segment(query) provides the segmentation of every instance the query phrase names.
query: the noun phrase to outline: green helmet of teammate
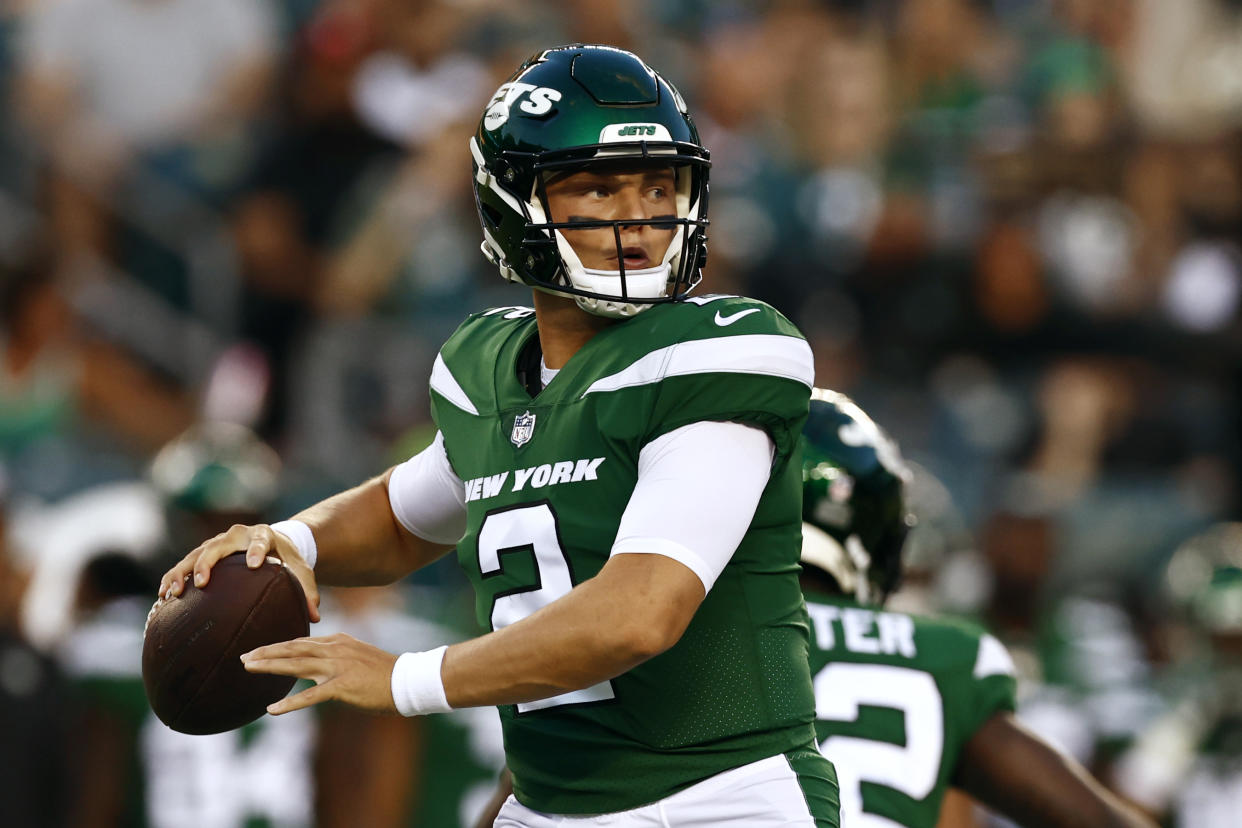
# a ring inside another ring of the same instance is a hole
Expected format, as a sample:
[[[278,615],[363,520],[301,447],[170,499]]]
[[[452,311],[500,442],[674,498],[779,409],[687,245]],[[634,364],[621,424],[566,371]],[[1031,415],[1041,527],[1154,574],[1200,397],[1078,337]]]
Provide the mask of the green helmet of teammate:
[[[682,300],[699,282],[706,255],[707,202],[709,158],[678,90],[634,54],[613,47],[577,44],[547,50],[530,57],[492,98],[470,143],[474,174],[474,190],[483,233],[482,251],[506,279],[559,295],[571,296],[588,313],[615,318],[629,317],[657,303]],[[634,220],[551,222],[544,189],[547,176],[590,166],[649,165],[671,166],[675,170],[677,215],[652,219],[646,223],[676,231],[661,262],[654,267],[626,270],[621,252],[621,226],[633,226]],[[585,268],[561,230],[611,228],[617,243],[619,271]]]
[[[150,479],[171,505],[190,513],[262,513],[271,506],[277,496],[281,462],[276,452],[250,429],[238,424],[220,421],[207,421],[192,426],[161,449],[151,464]]]
[[[813,390],[809,415],[803,430],[803,564],[813,566],[831,575],[843,592],[863,603],[882,604],[901,582],[903,545],[912,520],[905,505],[905,487],[911,476],[894,442],[849,398],[833,391]]]

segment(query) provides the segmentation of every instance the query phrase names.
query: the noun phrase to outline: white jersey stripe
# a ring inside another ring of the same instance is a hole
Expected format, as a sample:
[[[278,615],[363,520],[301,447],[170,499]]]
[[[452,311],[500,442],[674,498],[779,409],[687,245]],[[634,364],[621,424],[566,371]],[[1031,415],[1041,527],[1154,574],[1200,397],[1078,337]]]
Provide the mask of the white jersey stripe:
[[[437,354],[430,377],[430,387],[458,408],[471,414],[478,416],[479,412],[449,370],[441,355]]]
[[[754,334],[685,341],[649,353],[621,371],[597,380],[584,392],[583,397],[594,392],[605,392],[654,383],[670,377],[707,373],[742,373],[775,376],[795,380],[809,387],[813,385],[814,373],[812,352],[807,342],[797,337],[767,334]]]

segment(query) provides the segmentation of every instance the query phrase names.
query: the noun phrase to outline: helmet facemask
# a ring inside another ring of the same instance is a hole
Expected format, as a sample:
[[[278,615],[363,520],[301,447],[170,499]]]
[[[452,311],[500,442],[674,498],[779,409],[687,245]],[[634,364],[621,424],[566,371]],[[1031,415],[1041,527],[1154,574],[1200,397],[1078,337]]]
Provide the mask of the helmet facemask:
[[[817,568],[830,575],[844,594],[863,604],[883,605],[901,583],[901,549],[904,544],[908,527],[903,523],[900,527],[886,533],[869,548],[858,534],[849,534],[842,541],[818,526],[804,521],[802,525],[803,543],[801,561]]]

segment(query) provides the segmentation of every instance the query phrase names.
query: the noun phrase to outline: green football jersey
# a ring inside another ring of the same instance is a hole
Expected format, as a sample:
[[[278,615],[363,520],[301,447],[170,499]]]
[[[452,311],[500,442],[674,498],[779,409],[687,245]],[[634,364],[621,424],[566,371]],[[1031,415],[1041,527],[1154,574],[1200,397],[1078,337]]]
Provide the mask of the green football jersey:
[[[599,572],[606,561],[637,478],[642,446],[675,429],[698,421],[737,421],[765,428],[777,447],[774,466],[748,531],[679,642],[667,652],[606,683],[548,699],[500,708],[507,758],[519,801],[540,812],[590,815],[631,809],[666,796],[722,771],[811,743],[814,709],[807,658],[808,626],[798,581],[801,477],[795,452],[813,378],[810,349],[796,328],[768,305],[744,298],[707,296],[659,306],[598,332],[533,399],[517,377],[524,350],[538,333],[531,309],[502,307],[469,317],[441,349],[431,376],[432,409],[452,467],[465,483],[468,521],[457,555],[476,591],[476,612],[484,628],[499,629],[551,603]]]
[[[934,828],[963,746],[987,719],[998,712],[1015,710],[1016,683],[1012,661],[1002,643],[981,629],[962,621],[926,618],[861,606],[843,597],[808,593],[806,597],[814,635],[811,656],[818,719],[816,728],[821,750],[836,766],[840,787],[842,824],[862,828]]]

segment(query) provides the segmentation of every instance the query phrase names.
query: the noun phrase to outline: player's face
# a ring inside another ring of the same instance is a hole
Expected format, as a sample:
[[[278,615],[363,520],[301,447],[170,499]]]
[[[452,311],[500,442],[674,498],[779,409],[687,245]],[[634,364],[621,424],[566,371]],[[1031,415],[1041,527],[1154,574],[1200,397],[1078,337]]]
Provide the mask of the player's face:
[[[672,167],[634,167],[596,170],[588,169],[550,178],[546,184],[546,196],[551,219],[555,222],[633,220],[637,222],[675,218],[677,214],[675,197],[676,177]],[[620,245],[611,227],[562,231],[586,268],[602,270],[632,270],[653,267],[660,263],[676,230],[672,226],[660,228],[649,223],[622,224],[619,229]]]

